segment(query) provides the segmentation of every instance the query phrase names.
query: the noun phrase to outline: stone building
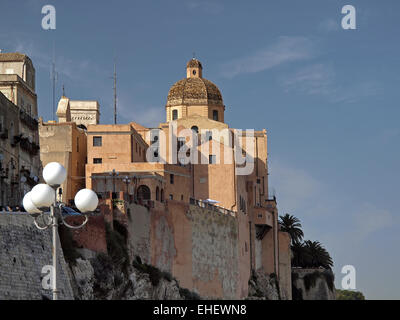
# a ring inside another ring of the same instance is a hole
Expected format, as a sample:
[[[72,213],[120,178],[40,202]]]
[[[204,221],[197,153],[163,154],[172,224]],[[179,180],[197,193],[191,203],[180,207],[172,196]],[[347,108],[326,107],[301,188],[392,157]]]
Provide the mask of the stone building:
[[[86,127],[90,124],[98,125],[100,113],[98,101],[72,101],[68,97],[62,96],[59,101],[57,111],[58,122],[54,121],[43,122],[41,118],[39,122],[40,152],[40,157],[43,167],[50,162],[60,162],[66,169],[68,174],[66,179],[62,186],[62,196],[61,200],[65,203],[72,204],[76,193],[81,189],[85,188],[85,165],[87,161],[87,136]]]
[[[17,53],[0,53],[0,205],[5,206],[13,206],[20,205],[24,194],[30,190],[36,183],[38,179],[40,168],[37,110],[37,97],[35,91],[35,70],[29,57],[23,54]]]
[[[111,193],[117,199],[122,193],[128,204],[122,211],[129,215],[130,209],[129,204],[133,202],[149,207],[149,239],[143,244],[138,238],[137,249],[147,252],[147,262],[169,271],[189,288],[206,297],[243,298],[248,295],[248,283],[252,270],[262,270],[268,274],[275,274],[280,279],[286,298],[291,296],[289,235],[279,230],[276,198],[270,195],[268,183],[267,148],[267,133],[265,129],[260,131],[242,131],[231,128],[224,121],[225,106],[220,91],[216,85],[203,77],[203,67],[199,60],[193,59],[186,64],[186,78],[175,83],[169,90],[166,106],[166,121],[155,128],[147,128],[134,122],[118,125],[87,125],[87,138],[86,187],[94,190],[105,200]],[[213,260],[225,255],[223,247],[217,246],[219,232],[225,232],[228,237],[224,240],[235,253],[231,261],[234,274]],[[215,245],[215,256],[201,259],[210,247]],[[222,218],[211,216],[207,210],[218,213]],[[198,234],[199,227],[205,233]],[[184,239],[180,234],[186,234],[188,238]]]

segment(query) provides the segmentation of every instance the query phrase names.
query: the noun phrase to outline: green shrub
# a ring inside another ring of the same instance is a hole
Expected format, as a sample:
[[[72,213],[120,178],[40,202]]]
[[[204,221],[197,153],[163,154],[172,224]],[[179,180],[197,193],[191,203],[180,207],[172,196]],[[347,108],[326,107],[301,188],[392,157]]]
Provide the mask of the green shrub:
[[[336,299],[339,300],[365,300],[365,297],[362,292],[357,291],[343,290],[336,289]]]
[[[120,235],[122,234],[116,230],[112,230],[109,224],[106,224],[106,236],[107,248],[110,258],[111,256],[112,262],[116,265],[121,266],[124,271],[128,265],[129,259],[128,252],[124,235]]]
[[[165,279],[169,282],[173,280],[173,279],[172,275],[168,272],[159,270],[158,268],[148,264],[143,264],[140,257],[136,256],[134,260],[132,262],[132,266],[141,272],[144,273],[148,274],[151,282],[153,286],[157,286],[158,285],[160,280],[164,278]]]

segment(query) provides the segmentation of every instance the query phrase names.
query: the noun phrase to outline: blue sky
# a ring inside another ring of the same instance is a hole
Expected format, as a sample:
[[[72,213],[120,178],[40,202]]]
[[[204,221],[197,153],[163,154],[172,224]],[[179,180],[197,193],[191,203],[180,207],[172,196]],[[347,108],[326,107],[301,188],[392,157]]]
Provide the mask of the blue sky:
[[[400,232],[398,203],[400,174],[399,123],[400,43],[398,39],[400,24],[400,3],[395,0],[380,1],[376,0],[228,1],[77,1],[2,0],[0,14],[0,50],[25,52],[32,58],[36,71],[39,113],[46,120],[51,119],[52,104],[50,70],[54,42],[58,72],[57,99],[61,94],[61,86],[65,85],[66,95],[73,99],[96,99],[101,103],[101,123],[112,123],[112,77],[114,56],[117,60],[119,123],[135,121],[152,127],[164,120],[166,96],[171,85],[185,76],[185,65],[194,52],[203,65],[203,75],[218,85],[222,92],[226,108],[225,119],[232,128],[267,128],[269,135],[270,184],[276,189],[280,214],[288,212],[301,219],[307,239],[321,241],[332,255],[335,263],[336,285],[340,286],[342,266],[349,264],[356,266],[358,288],[370,299],[399,299]],[[53,4],[57,11],[57,30],[46,31],[41,28],[41,7],[46,4]],[[357,14],[357,30],[341,29],[341,8],[348,3],[355,6]]]

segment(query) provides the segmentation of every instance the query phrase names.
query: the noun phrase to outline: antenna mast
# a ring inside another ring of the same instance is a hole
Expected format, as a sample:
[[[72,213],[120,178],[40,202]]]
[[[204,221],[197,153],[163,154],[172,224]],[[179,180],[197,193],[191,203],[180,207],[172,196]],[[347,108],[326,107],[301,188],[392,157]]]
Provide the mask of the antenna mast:
[[[55,90],[57,78],[56,70],[55,65],[55,42],[53,42],[53,53],[52,70],[51,74],[52,73],[51,77],[52,83],[52,99],[53,103],[52,108],[52,112],[53,120],[55,120]]]
[[[116,63],[114,59],[114,77],[113,75],[114,83],[114,88],[113,86],[114,92],[114,124],[117,124],[117,93],[116,84],[117,80],[116,71]]]

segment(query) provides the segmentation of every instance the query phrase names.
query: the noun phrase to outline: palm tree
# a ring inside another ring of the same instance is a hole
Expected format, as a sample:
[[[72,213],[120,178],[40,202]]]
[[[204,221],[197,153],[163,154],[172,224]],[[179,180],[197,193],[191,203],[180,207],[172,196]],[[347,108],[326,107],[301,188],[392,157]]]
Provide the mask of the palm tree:
[[[297,267],[304,268],[308,267],[311,263],[312,258],[311,257],[307,248],[304,244],[304,243],[297,242],[291,246],[292,258],[292,267]]]
[[[281,228],[282,231],[286,232],[290,235],[291,239],[292,245],[299,244],[303,238],[304,234],[302,230],[302,226],[299,219],[287,213],[283,216],[280,216],[279,224]]]
[[[333,265],[333,263],[332,259],[327,251],[322,245],[319,241],[312,241],[308,240],[304,242],[304,248],[305,246],[307,252],[310,259],[308,268],[309,267],[322,267],[330,270]]]

